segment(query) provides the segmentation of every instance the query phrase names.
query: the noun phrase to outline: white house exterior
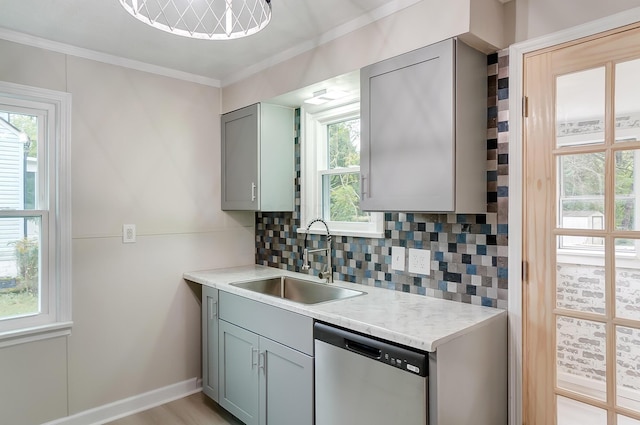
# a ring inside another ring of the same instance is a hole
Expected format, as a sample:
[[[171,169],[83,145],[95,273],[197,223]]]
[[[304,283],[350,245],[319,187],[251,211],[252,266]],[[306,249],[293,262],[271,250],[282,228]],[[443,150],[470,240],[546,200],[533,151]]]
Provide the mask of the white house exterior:
[[[24,145],[21,137],[21,132],[5,120],[0,117],[0,209],[22,209],[24,205]],[[15,277],[17,272],[16,265],[15,249],[11,243],[22,238],[24,230],[23,220],[18,218],[5,218],[0,221],[0,277]]]

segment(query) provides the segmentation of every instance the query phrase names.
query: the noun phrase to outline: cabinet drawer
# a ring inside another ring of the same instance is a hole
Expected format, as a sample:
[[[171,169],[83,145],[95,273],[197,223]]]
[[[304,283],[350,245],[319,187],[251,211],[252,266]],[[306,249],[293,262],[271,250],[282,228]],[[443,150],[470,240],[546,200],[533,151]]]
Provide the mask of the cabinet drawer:
[[[273,340],[309,355],[313,355],[313,319],[308,317],[243,297],[220,291],[220,319],[224,320]]]

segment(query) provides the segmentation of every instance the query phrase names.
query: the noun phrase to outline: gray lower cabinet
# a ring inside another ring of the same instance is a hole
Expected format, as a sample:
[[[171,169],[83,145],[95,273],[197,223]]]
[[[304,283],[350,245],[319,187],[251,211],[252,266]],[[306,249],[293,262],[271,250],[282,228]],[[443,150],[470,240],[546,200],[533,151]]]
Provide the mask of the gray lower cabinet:
[[[213,288],[202,285],[202,358],[203,380],[203,392],[213,400],[218,401],[219,392],[218,389],[218,344],[219,338],[218,334],[219,330],[218,311],[218,290]]]
[[[260,353],[259,348],[259,335],[224,321],[220,321],[220,338],[219,351],[220,373],[219,383],[221,389],[220,393],[219,404],[247,425],[259,425],[259,382],[258,365]]]
[[[247,425],[301,425],[313,423],[313,358],[283,345],[225,321],[219,321],[220,338],[219,350],[220,370],[220,393],[219,404]]]
[[[218,328],[218,404],[248,425],[312,425],[314,421],[313,380],[313,319],[302,315],[222,291],[219,293]]]

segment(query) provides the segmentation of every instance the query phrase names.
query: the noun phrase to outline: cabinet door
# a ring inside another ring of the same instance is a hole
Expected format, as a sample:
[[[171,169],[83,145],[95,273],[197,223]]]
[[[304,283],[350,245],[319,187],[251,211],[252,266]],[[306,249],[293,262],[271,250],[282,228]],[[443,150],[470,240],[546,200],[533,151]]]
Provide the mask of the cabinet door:
[[[420,49],[366,67],[361,70],[361,165],[362,190],[361,206],[364,211],[453,211],[455,206],[454,186],[455,182],[454,109],[454,39]]]
[[[314,420],[313,405],[313,358],[269,339],[260,337],[260,425],[312,425]]]
[[[259,414],[259,377],[258,373],[259,343],[259,336],[251,332],[224,321],[219,321],[220,385],[219,404],[247,425],[257,425]]]
[[[260,105],[256,104],[222,115],[221,123],[221,140],[222,150],[221,154],[222,186],[222,210],[259,210],[260,203],[258,154],[259,148]]]
[[[218,364],[218,290],[207,286],[202,286],[202,351],[203,387],[203,392],[213,400],[218,401],[218,377],[219,379]]]

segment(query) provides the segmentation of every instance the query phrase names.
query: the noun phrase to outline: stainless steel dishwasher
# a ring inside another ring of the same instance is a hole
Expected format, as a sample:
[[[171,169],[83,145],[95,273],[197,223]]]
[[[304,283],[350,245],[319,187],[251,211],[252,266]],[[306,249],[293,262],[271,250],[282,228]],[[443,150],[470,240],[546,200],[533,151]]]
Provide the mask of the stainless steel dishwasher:
[[[315,425],[426,425],[428,421],[428,357],[426,353],[416,351],[321,323],[316,323],[314,327],[315,361]]]

